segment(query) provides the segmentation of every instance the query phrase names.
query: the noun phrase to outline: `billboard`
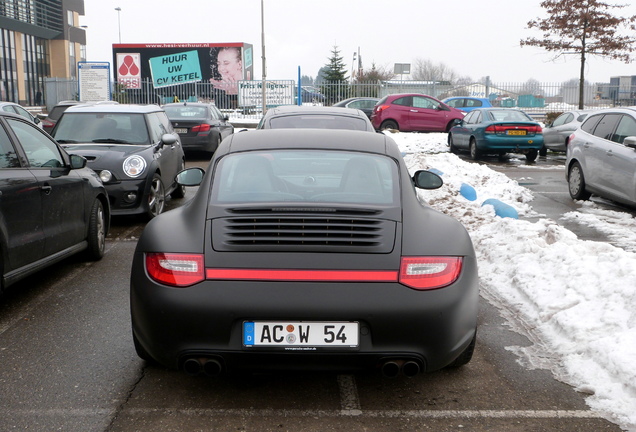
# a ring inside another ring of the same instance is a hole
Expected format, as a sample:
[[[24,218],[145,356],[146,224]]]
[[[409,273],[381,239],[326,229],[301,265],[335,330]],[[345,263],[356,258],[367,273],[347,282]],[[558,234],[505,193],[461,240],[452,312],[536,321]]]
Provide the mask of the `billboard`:
[[[201,68],[197,50],[190,51],[164,56],[154,57],[149,59],[153,86],[157,88],[185,83],[202,81]]]
[[[153,81],[155,88],[166,87],[185,83],[198,81],[211,83],[214,87],[228,95],[238,95],[238,81],[253,79],[253,48],[251,44],[241,43],[160,43],[156,44],[113,44],[113,60],[116,64],[115,73],[116,82],[126,88],[140,88],[135,86],[141,81]],[[191,61],[196,58],[198,62],[198,69]]]
[[[86,102],[109,101],[111,97],[110,86],[110,62],[78,62],[78,66],[79,100]]]

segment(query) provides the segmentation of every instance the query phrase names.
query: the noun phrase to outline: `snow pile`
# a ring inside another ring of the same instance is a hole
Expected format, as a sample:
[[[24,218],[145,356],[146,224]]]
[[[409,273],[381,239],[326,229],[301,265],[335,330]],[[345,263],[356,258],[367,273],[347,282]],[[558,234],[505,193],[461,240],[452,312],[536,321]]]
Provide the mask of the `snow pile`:
[[[562,217],[593,226],[605,233],[613,244],[579,240],[575,234],[549,219],[542,218],[535,222],[525,221],[522,217],[539,216],[531,208],[532,193],[507,177],[481,164],[465,162],[449,152],[446,143],[446,134],[417,134],[395,133],[390,135],[399,145],[410,171],[433,168],[442,171],[445,185],[436,191],[419,191],[420,199],[435,208],[460,220],[471,234],[478,258],[482,295],[501,310],[515,330],[527,336],[533,344],[529,347],[507,347],[520,356],[525,366],[549,368],[556,377],[588,395],[587,402],[594,409],[625,428],[636,430],[636,295],[636,220],[629,214],[601,209],[592,202],[585,202],[581,212],[571,212]],[[487,198],[496,198],[512,206],[518,211],[520,219],[498,218],[491,206],[480,206]],[[476,188],[477,200],[468,202],[458,191],[463,182]]]

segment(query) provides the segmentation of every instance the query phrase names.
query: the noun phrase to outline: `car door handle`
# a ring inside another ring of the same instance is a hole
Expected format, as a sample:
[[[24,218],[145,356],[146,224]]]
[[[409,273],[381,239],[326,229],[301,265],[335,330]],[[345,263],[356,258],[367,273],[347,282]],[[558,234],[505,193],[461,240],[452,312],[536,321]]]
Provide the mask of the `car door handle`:
[[[612,150],[608,150],[606,153],[607,156],[613,156],[613,152]]]
[[[415,110],[411,109],[410,112],[419,112],[419,110]]]
[[[49,185],[43,185],[41,188],[45,195],[49,195],[51,193],[52,189],[53,188]]]

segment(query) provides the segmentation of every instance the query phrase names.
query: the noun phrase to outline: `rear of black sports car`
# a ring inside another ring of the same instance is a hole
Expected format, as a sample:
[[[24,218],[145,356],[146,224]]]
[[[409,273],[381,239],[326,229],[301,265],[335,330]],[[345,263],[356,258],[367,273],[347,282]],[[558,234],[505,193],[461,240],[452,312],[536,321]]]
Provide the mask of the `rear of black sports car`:
[[[193,374],[204,372],[210,375],[239,370],[321,370],[350,371],[376,369],[389,376],[432,371],[451,365],[457,366],[469,362],[476,339],[478,296],[477,265],[470,237],[460,223],[419,203],[407,170],[394,142],[377,134],[323,131],[305,132],[303,146],[314,149],[311,142],[333,142],[323,155],[283,152],[294,131],[257,131],[276,139],[265,154],[250,144],[253,137],[241,138],[235,143],[225,142],[216,154],[195,198],[184,207],[165,213],[148,224],[138,244],[131,274],[131,311],[136,350],[142,358]],[[260,192],[257,185],[235,197],[225,195],[221,178],[229,171],[231,156],[247,149],[272,162],[277,179],[284,178],[284,192]],[[366,158],[376,161],[389,180],[381,181],[382,199],[346,191],[324,193],[316,185],[334,183],[335,166],[348,159],[357,163]],[[293,161],[294,174],[283,166],[285,161]],[[311,163],[303,167],[303,155],[311,155]],[[306,173],[315,165],[318,175]]]

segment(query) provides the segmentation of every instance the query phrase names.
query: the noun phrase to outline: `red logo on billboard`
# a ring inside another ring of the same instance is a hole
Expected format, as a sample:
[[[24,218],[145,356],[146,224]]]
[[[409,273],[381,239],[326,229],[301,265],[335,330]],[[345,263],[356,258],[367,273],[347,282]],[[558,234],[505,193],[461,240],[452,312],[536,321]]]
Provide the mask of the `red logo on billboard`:
[[[141,89],[140,53],[138,53],[117,53],[118,83],[128,89]]]

